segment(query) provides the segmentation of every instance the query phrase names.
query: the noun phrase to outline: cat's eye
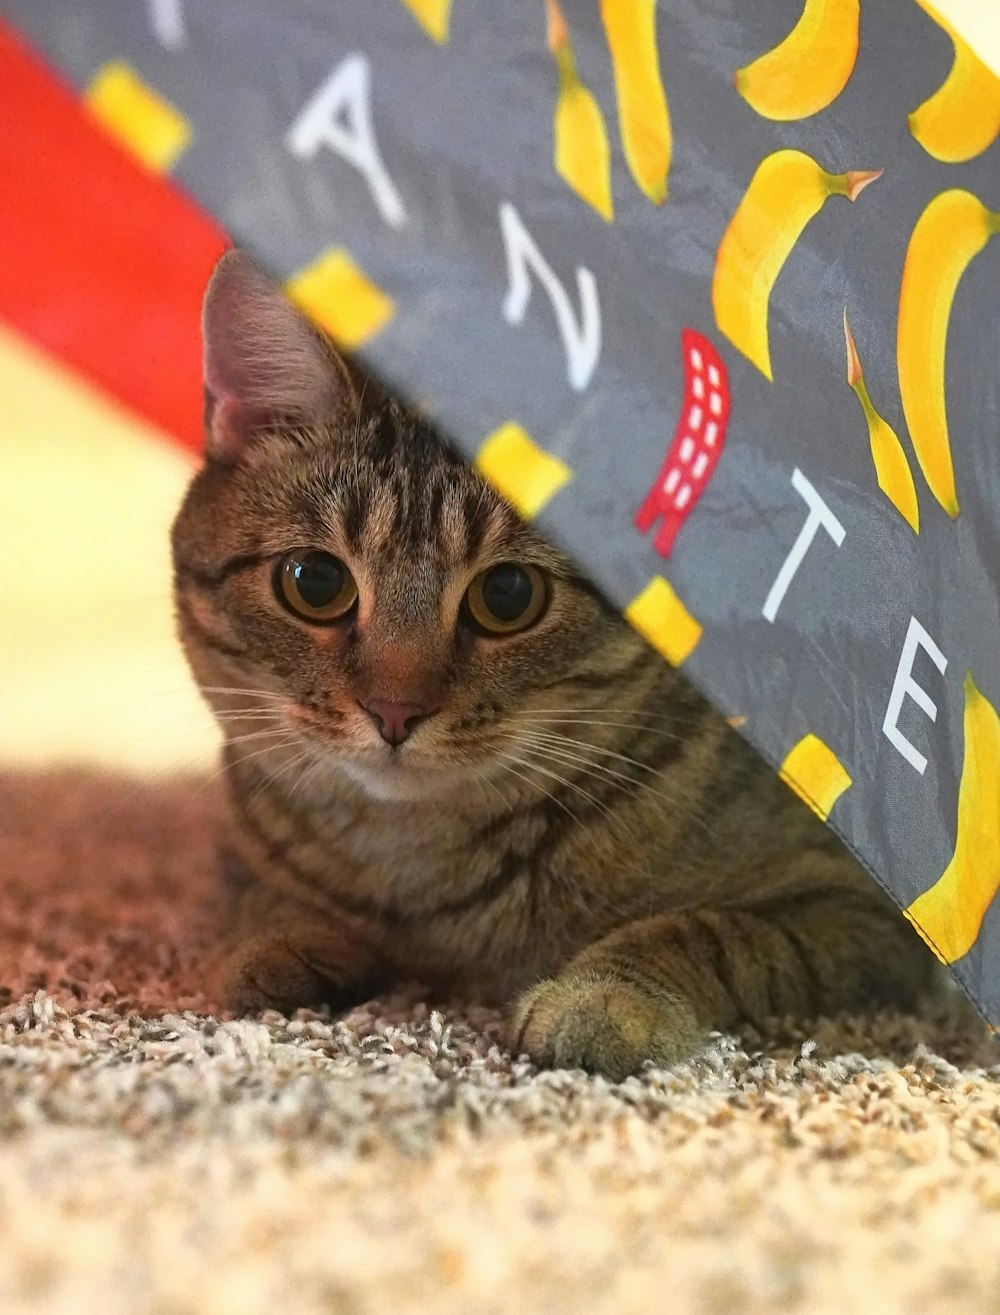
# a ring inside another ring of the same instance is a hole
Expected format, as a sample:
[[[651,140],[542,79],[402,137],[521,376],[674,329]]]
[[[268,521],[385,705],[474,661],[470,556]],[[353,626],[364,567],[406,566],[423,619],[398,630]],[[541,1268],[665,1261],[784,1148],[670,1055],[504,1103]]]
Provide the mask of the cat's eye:
[[[319,624],[335,621],[345,616],[354,606],[358,597],[357,586],[351,573],[342,560],[322,550],[301,550],[286,554],[277,564],[274,581],[276,595],[281,603],[300,618]]]
[[[527,629],[542,616],[548,601],[548,589],[542,572],[529,564],[501,563],[481,573],[468,588],[464,601],[469,617],[482,630],[492,635],[512,634]]]

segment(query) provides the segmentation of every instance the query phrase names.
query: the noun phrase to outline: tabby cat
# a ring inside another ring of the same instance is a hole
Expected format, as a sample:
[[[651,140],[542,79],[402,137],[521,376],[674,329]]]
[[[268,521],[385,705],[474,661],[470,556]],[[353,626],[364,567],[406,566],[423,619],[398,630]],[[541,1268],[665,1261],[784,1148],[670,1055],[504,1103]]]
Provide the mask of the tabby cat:
[[[707,1031],[783,1014],[807,1015],[912,1001],[927,977],[927,953],[899,915],[842,847],[688,684],[630,628],[568,560],[528,526],[415,414],[360,379],[245,255],[231,250],[214,272],[205,299],[206,462],[190,487],[173,532],[179,630],[191,667],[224,732],[231,819],[221,861],[234,902],[230,934],[213,966],[214,988],[235,1011],[353,1002],[399,979],[419,980],[436,992],[510,1004],[510,1045],[541,1063],[625,1076],[647,1060],[667,1065],[697,1048]]]

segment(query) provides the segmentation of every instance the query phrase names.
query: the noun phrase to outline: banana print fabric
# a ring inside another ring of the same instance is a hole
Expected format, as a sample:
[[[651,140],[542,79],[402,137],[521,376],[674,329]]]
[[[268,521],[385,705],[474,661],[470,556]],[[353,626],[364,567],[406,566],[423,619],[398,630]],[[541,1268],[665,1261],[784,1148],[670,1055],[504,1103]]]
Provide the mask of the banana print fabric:
[[[0,0],[0,9],[78,88],[96,115],[148,167],[175,178],[329,330],[434,416],[518,507],[568,550],[660,650],[686,673],[865,862],[993,1024],[1000,1021],[1000,430],[1000,80],[926,0],[760,0],[508,0],[502,5],[463,0],[237,0],[108,0],[96,7],[56,0]]]

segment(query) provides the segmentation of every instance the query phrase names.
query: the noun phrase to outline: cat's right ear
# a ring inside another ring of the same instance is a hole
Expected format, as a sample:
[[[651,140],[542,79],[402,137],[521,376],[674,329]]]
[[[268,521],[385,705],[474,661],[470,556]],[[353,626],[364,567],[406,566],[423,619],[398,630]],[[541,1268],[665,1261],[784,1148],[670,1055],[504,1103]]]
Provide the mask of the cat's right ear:
[[[282,422],[305,425],[337,419],[357,407],[357,395],[348,371],[333,349],[307,319],[286,297],[283,290],[238,249],[231,249],[218,262],[205,293],[202,317],[206,414],[206,455],[211,459],[235,462],[264,431]]]

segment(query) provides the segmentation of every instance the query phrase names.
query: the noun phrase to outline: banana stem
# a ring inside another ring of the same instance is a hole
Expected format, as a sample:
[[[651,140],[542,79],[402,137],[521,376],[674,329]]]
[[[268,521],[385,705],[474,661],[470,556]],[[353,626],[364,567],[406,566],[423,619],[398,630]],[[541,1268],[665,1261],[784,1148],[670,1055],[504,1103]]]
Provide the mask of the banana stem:
[[[845,195],[849,201],[854,202],[864,189],[883,175],[884,169],[876,170],[850,170],[843,174],[833,176],[834,185],[832,189],[835,193]]]
[[[853,390],[859,382],[863,382],[863,371],[848,320],[846,306],[843,315],[843,325],[844,329],[848,362],[847,371],[847,383]]]
[[[546,0],[547,20],[547,42],[550,52],[557,57],[564,51],[569,51],[569,36],[566,22],[556,0]]]
[[[856,395],[868,421],[879,418],[869,394],[862,367],[847,317],[846,306],[843,319],[848,361],[847,382]]]

